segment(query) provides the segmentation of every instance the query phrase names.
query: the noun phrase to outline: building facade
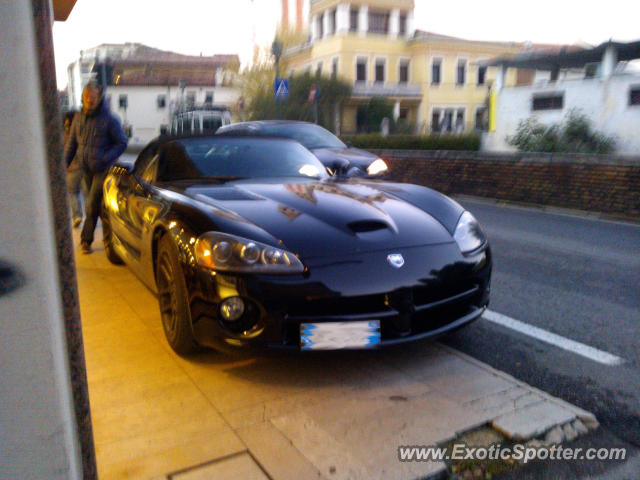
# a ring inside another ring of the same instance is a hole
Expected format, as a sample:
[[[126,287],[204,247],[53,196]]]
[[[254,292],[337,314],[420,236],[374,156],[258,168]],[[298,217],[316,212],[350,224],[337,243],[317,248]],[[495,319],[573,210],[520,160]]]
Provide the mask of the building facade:
[[[352,97],[342,110],[341,133],[354,133],[358,131],[357,116],[358,107],[367,103],[372,97],[384,97],[394,105],[394,119],[403,121],[412,126],[416,133],[459,133],[486,129],[487,121],[489,87],[495,78],[496,69],[479,66],[481,62],[500,55],[518,52],[523,45],[514,43],[473,41],[417,30],[414,26],[414,0],[364,0],[356,4],[337,0],[311,0],[309,17],[310,39],[306,44],[287,49],[283,57],[284,71],[290,74],[308,72],[313,74],[339,77],[353,85]],[[516,84],[516,72],[512,71],[506,79],[509,84]]]
[[[534,118],[546,125],[558,124],[573,110],[588,117],[594,129],[616,140],[617,153],[639,155],[640,148],[640,71],[631,67],[628,63],[640,58],[640,41],[628,43],[608,42],[594,48],[582,48],[551,53],[522,53],[512,57],[503,57],[494,59],[488,63],[499,68],[498,78],[502,78],[514,69],[534,71],[530,82],[511,86],[498,81],[494,90],[495,121],[491,132],[485,136],[483,149],[491,151],[508,151],[516,148],[508,144],[508,137],[515,135],[521,121]]]
[[[80,58],[68,67],[68,86],[69,108],[77,110],[81,107],[81,95],[84,85],[92,79],[106,86],[105,99],[114,114],[119,117],[130,136],[130,146],[142,146],[170,127],[172,116],[180,110],[199,108],[235,106],[241,93],[232,84],[239,65],[238,55],[190,56],[160,50],[139,44],[129,43],[124,44],[105,44],[81,52]]]

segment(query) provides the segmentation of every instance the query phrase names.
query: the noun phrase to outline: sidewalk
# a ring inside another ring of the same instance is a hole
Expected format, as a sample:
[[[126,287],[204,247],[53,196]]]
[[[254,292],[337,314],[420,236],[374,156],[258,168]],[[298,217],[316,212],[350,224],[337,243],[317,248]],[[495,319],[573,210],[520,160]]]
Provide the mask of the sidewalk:
[[[399,445],[431,445],[443,443],[479,426],[489,425],[511,439],[524,441],[560,431],[557,427],[571,425],[598,426],[593,415],[550,396],[461,353],[437,343],[417,343],[390,350],[301,355],[288,353],[229,357],[210,351],[185,360],[173,353],[164,338],[156,299],[127,268],[110,265],[99,242],[95,241],[93,255],[76,254],[83,332],[99,475],[101,479],[145,478],[190,480],[201,479],[248,479],[298,480],[310,478],[337,479],[410,479],[427,478],[444,473],[445,463],[398,462],[397,449]]]

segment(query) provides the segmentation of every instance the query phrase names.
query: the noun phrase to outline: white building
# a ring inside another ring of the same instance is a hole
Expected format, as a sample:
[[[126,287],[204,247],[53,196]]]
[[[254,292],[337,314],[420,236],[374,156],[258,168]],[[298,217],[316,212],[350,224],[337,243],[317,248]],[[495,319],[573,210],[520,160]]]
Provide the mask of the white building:
[[[121,44],[105,44],[81,52],[80,58],[68,67],[69,84],[68,82],[69,108],[77,110],[81,108],[81,95],[84,85],[92,79],[106,85],[105,100],[114,114],[119,118],[130,134],[130,146],[143,146],[170,126],[172,115],[182,108],[205,108],[209,106],[223,106],[228,108],[235,107],[241,92],[232,85],[239,63],[238,55],[190,56],[164,51],[134,43]]]
[[[578,110],[590,119],[595,130],[616,138],[617,153],[640,155],[640,73],[627,63],[640,58],[640,41],[628,43],[608,42],[594,48],[559,52],[551,54],[527,53],[519,54],[512,58],[503,57],[490,61],[488,65],[501,67],[495,86],[492,131],[485,137],[484,150],[501,151],[515,150],[507,142],[507,138],[513,135],[521,121],[533,117],[545,124],[560,123],[571,110]],[[503,80],[508,68],[536,70],[529,84],[505,87]]]

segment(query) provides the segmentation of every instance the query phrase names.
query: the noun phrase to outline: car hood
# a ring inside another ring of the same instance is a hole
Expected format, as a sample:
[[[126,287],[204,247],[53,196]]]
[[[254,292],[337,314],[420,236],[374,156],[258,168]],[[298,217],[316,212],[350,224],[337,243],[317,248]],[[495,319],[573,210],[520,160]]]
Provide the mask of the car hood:
[[[453,242],[452,236],[439,222],[426,212],[370,184],[354,179],[347,181],[312,181],[295,179],[290,183],[248,180],[232,182],[221,185],[200,185],[183,188],[182,193],[197,202],[200,209],[206,214],[208,209],[212,217],[222,211],[238,216],[238,223],[250,222],[268,233],[292,251],[306,258],[333,256]]]
[[[329,165],[337,160],[347,160],[351,165],[360,167],[364,170],[374,161],[378,158],[376,155],[366,151],[354,148],[319,148],[310,150],[324,165]]]

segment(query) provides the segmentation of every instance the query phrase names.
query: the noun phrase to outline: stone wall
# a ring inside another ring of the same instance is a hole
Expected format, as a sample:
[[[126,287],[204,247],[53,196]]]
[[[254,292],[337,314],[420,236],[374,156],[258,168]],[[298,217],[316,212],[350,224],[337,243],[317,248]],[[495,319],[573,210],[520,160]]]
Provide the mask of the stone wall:
[[[375,152],[388,162],[390,169],[390,178],[397,181],[425,185],[447,194],[464,194],[510,201],[598,212],[640,221],[640,157],[625,157],[602,155],[562,154],[533,154],[527,153],[505,154],[475,152],[383,150]]]

